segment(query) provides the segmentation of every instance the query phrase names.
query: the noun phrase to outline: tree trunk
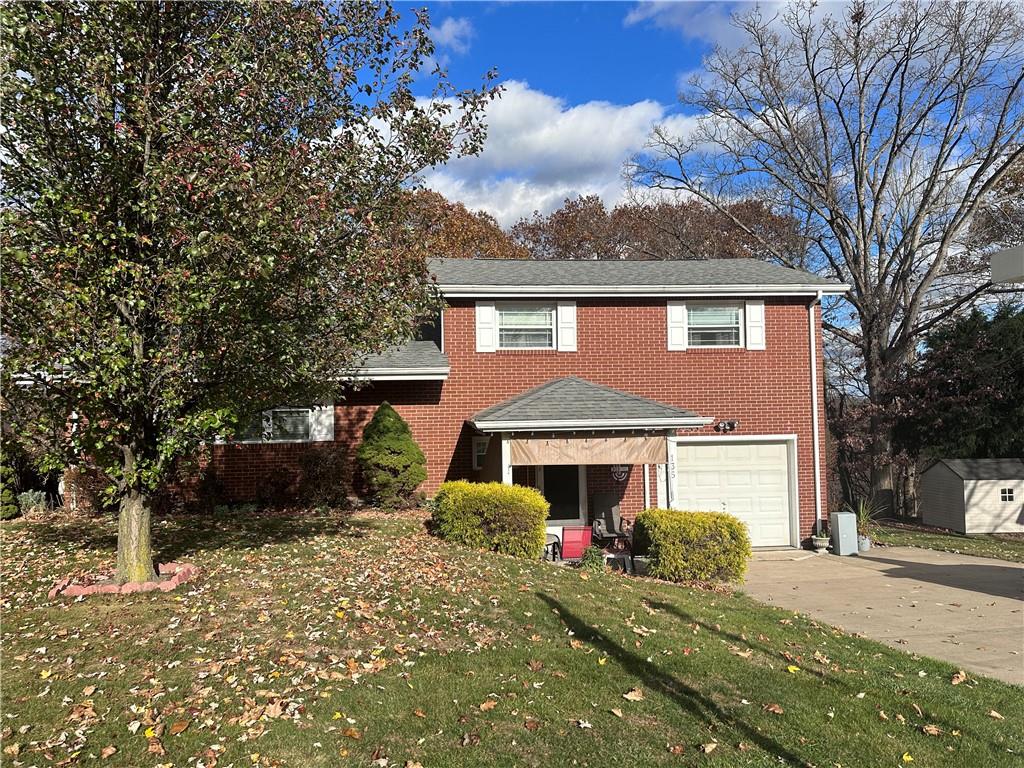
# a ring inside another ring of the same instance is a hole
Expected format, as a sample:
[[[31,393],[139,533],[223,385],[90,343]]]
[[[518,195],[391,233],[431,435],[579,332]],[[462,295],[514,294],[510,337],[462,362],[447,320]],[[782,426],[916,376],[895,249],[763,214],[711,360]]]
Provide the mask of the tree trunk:
[[[148,496],[138,489],[125,490],[120,502],[119,517],[117,564],[116,578],[118,583],[154,581],[157,577],[154,567],[151,540],[151,515]]]
[[[872,339],[874,343],[869,346],[865,359],[869,399],[871,407],[871,413],[869,421],[871,437],[870,450],[870,481],[872,497],[871,502],[877,516],[894,516],[894,489],[891,448],[892,441],[891,426],[887,417],[887,372],[880,350],[886,349],[888,338]],[[865,335],[870,334],[870,328],[865,328]]]

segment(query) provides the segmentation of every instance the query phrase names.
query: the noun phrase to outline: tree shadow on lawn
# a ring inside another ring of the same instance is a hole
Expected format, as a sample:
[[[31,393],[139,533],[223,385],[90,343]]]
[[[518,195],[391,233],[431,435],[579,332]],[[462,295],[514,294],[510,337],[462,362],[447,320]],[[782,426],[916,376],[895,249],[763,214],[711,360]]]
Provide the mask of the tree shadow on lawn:
[[[154,516],[152,534],[155,557],[158,562],[172,562],[198,553],[226,549],[235,550],[254,549],[265,545],[288,543],[324,535],[361,539],[373,526],[372,521],[354,520],[349,512],[301,512],[261,509],[250,513],[233,510],[203,514],[186,514],[178,513]],[[117,547],[116,518],[67,518],[30,523],[29,529],[34,539],[43,544],[65,544],[73,541],[79,548],[114,554]]]
[[[628,672],[643,682],[646,687],[671,699],[695,718],[704,722],[715,720],[725,726],[741,732],[746,739],[768,752],[787,762],[800,765],[804,764],[804,759],[753,726],[723,710],[720,706],[703,694],[672,676],[662,672],[644,658],[621,646],[598,629],[588,624],[570,611],[559,601],[539,591],[536,596],[555,611],[565,626],[573,632],[574,636],[598,649],[621,664]]]

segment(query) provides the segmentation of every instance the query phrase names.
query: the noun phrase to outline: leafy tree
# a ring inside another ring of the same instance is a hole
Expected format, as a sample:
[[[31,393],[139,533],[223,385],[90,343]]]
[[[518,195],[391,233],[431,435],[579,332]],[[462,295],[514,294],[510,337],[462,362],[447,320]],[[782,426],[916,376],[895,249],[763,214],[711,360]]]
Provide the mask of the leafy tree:
[[[356,455],[360,466],[363,480],[375,502],[385,509],[395,509],[411,505],[415,500],[415,492],[426,478],[426,462],[424,454],[415,441],[408,425],[389,403],[384,402],[377,409],[363,433],[363,438]]]
[[[511,230],[512,237],[536,259],[703,259],[707,258],[770,257],[758,240],[736,225],[729,216],[740,218],[747,228],[758,232],[797,261],[806,247],[797,222],[789,217],[776,214],[760,201],[744,200],[730,204],[728,216],[696,199],[664,200],[637,199],[615,206],[610,212],[598,195],[566,200],[560,208],[547,215],[537,213],[516,223]]]
[[[1003,458],[1024,456],[1024,307],[1007,304],[990,315],[977,309],[967,316],[936,328],[928,335],[925,350],[911,371],[899,404],[902,414],[895,423],[896,446],[913,456],[965,458]]]
[[[819,271],[853,285],[850,294],[825,320],[831,339],[854,350],[858,359],[850,373],[864,380],[872,410],[872,490],[884,505],[892,491],[890,406],[898,394],[895,390],[926,332],[989,291],[987,261],[970,250],[971,225],[989,195],[1024,155],[1024,15],[1018,2],[963,3],[947,0],[923,3],[894,0],[872,3],[857,0],[835,11],[812,2],[795,2],[774,18],[756,8],[733,19],[743,42],[735,49],[717,48],[704,62],[705,75],[694,78],[681,97],[684,105],[700,114],[695,129],[684,137],[656,127],[646,151],[632,162],[628,172],[639,186],[695,196],[729,217],[729,207],[739,196],[770,200],[803,223]],[[788,255],[733,215],[731,219],[785,264]]]
[[[253,413],[276,404],[331,398],[334,383],[360,359],[407,336],[431,299],[421,244],[408,234],[406,183],[424,168],[482,148],[482,107],[496,92],[489,87],[456,92],[441,71],[426,71],[433,50],[425,12],[408,21],[383,3],[273,2],[10,3],[2,6],[2,231],[6,393],[11,399],[35,402],[20,429],[57,434],[60,454],[96,461],[112,478],[119,508],[118,581],[153,579],[149,502],[177,457],[218,433],[230,434]],[[434,99],[415,98],[413,83],[433,89]]]
[[[411,226],[425,239],[425,247],[432,255],[456,258],[520,259],[529,257],[529,252],[513,240],[489,213],[469,211],[462,203],[449,201],[437,192],[423,189],[412,193],[410,217]]]

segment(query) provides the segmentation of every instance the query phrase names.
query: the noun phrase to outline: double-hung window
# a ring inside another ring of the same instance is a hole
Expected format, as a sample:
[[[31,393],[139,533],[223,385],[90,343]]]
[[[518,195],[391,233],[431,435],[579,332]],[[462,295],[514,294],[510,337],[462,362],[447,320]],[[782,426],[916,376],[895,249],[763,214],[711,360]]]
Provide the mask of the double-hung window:
[[[739,347],[743,345],[743,306],[738,303],[705,303],[689,302],[687,306],[687,342],[689,347]]]
[[[556,319],[556,307],[551,304],[510,304],[497,306],[498,349],[556,349],[555,325]]]

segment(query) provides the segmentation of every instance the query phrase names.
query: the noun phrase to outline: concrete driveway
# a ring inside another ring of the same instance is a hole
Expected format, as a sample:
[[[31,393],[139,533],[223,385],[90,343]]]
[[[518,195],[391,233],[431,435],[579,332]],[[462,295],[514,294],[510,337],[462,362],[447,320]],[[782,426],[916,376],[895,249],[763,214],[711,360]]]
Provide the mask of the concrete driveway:
[[[743,590],[756,599],[817,618],[851,632],[860,633],[899,649],[941,659],[969,671],[1024,686],[1024,564],[914,548],[886,547],[848,558],[792,550],[755,553]]]

